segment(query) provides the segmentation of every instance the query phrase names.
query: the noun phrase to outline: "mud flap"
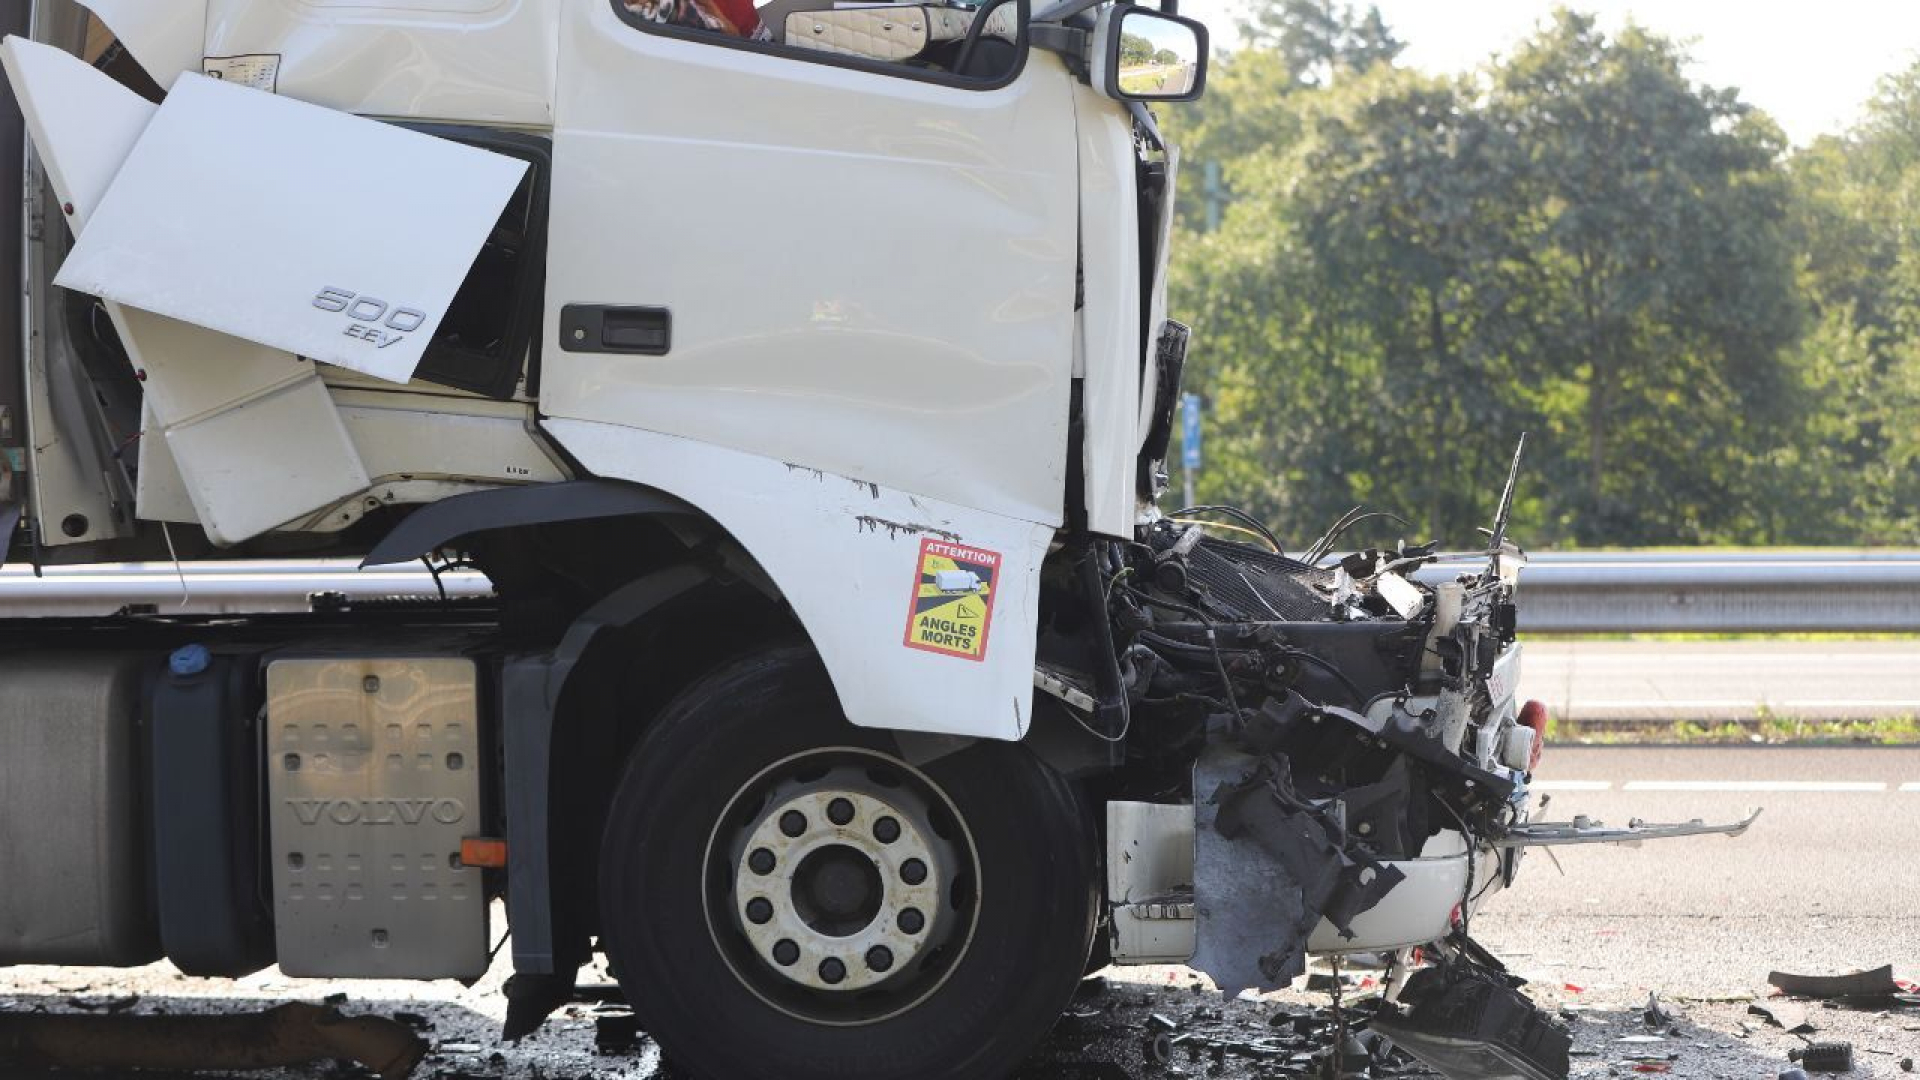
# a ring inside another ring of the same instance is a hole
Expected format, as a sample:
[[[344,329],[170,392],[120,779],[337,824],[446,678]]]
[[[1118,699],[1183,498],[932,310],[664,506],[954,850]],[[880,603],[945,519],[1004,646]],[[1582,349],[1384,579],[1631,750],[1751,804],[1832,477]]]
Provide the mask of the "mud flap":
[[[1207,974],[1229,996],[1249,988],[1271,992],[1304,972],[1308,939],[1323,917],[1351,937],[1350,920],[1376,905],[1405,875],[1349,848],[1342,826],[1330,811],[1307,802],[1294,791],[1286,757],[1276,754],[1258,755],[1229,734],[1214,733],[1194,769],[1196,832],[1194,881],[1197,948],[1189,965]]]

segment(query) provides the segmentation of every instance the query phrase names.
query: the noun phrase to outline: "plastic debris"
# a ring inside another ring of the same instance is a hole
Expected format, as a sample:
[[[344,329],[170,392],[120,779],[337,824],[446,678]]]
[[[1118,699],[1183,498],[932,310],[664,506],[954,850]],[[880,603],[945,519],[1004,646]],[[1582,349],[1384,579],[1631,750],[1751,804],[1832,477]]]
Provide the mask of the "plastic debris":
[[[1650,992],[1647,1004],[1643,1014],[1644,1023],[1650,1027],[1664,1028],[1674,1026],[1675,1019],[1671,1012],[1662,1006],[1656,994]]]
[[[1890,997],[1901,992],[1901,988],[1893,977],[1891,964],[1876,969],[1834,976],[1793,974],[1776,971],[1769,973],[1768,983],[1789,995],[1812,998],[1878,999]]]
[[[1751,1014],[1764,1017],[1774,1024],[1789,1032],[1813,1031],[1815,1027],[1808,1021],[1806,1009],[1801,1006],[1782,1001],[1770,1000],[1752,1003],[1747,1011]]]
[[[630,1054],[637,1048],[641,1035],[638,1018],[630,1012],[625,1014],[608,1014],[595,1016],[595,1048],[600,1055],[615,1056]]]
[[[1817,1042],[1809,1044],[1801,1053],[1800,1062],[1802,1068],[1810,1072],[1837,1073],[1851,1072],[1853,1068],[1853,1045],[1848,1042]]]

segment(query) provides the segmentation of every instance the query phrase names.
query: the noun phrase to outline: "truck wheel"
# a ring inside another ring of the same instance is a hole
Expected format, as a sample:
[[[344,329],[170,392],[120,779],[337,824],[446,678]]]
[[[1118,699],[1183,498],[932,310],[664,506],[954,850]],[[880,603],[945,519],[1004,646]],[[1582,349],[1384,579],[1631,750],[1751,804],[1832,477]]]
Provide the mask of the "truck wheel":
[[[710,676],[679,697],[638,745],[616,792],[602,843],[601,937],[625,993],[674,1063],[710,1080],[985,1080],[1005,1076],[1039,1042],[1069,1000],[1086,962],[1098,896],[1089,824],[1067,784],[1020,745],[982,742],[916,769],[899,758],[891,735],[852,727],[843,717],[827,676],[812,652],[793,648],[759,656]]]

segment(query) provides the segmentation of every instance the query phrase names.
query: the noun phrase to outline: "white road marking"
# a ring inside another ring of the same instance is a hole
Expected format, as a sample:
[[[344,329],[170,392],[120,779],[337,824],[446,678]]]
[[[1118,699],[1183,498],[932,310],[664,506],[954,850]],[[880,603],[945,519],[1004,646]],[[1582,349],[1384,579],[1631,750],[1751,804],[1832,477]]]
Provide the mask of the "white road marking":
[[[1902,792],[1920,792],[1920,781],[1903,783],[1899,789]]]
[[[1612,782],[1591,780],[1543,780],[1534,782],[1530,786],[1531,790],[1543,792],[1570,791],[1609,791],[1613,786]]]
[[[1630,792],[1815,792],[1833,793],[1846,792],[1885,792],[1889,785],[1884,782],[1764,780],[1733,781],[1695,780],[1691,781],[1631,781],[1624,784],[1622,790]]]

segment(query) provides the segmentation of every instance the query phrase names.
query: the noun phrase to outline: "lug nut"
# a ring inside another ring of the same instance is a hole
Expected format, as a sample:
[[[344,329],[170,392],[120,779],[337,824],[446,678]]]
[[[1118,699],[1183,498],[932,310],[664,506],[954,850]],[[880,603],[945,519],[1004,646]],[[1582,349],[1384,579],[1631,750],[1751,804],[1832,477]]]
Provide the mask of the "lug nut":
[[[928,873],[925,863],[918,859],[910,859],[902,865],[900,873],[903,880],[910,886],[918,886],[926,881]]]
[[[843,827],[849,824],[855,816],[855,808],[852,802],[844,798],[836,798],[830,802],[827,811],[827,816],[832,824]]]
[[[783,939],[775,944],[772,951],[773,958],[780,966],[787,967],[797,962],[800,956],[800,949],[794,941]]]
[[[873,972],[884,973],[890,970],[894,964],[894,958],[892,952],[884,946],[875,946],[866,953],[866,963]]]
[[[797,838],[807,831],[807,820],[804,814],[796,810],[790,810],[781,816],[780,828],[783,833],[790,838]]]
[[[925,917],[918,909],[908,908],[901,912],[897,921],[898,925],[902,932],[911,935],[918,935],[925,927]]]
[[[763,848],[755,850],[750,854],[748,864],[753,873],[764,876],[772,872],[776,865],[776,858],[770,850]]]
[[[746,907],[747,918],[756,925],[764,925],[773,919],[774,911],[773,906],[767,899],[757,897],[749,901]]]
[[[821,979],[830,985],[836,985],[842,982],[846,977],[847,973],[845,964],[837,958],[829,957],[820,963],[818,970]]]
[[[883,844],[890,844],[898,840],[901,834],[901,827],[898,821],[891,817],[884,817],[875,822],[874,833],[876,839]]]

